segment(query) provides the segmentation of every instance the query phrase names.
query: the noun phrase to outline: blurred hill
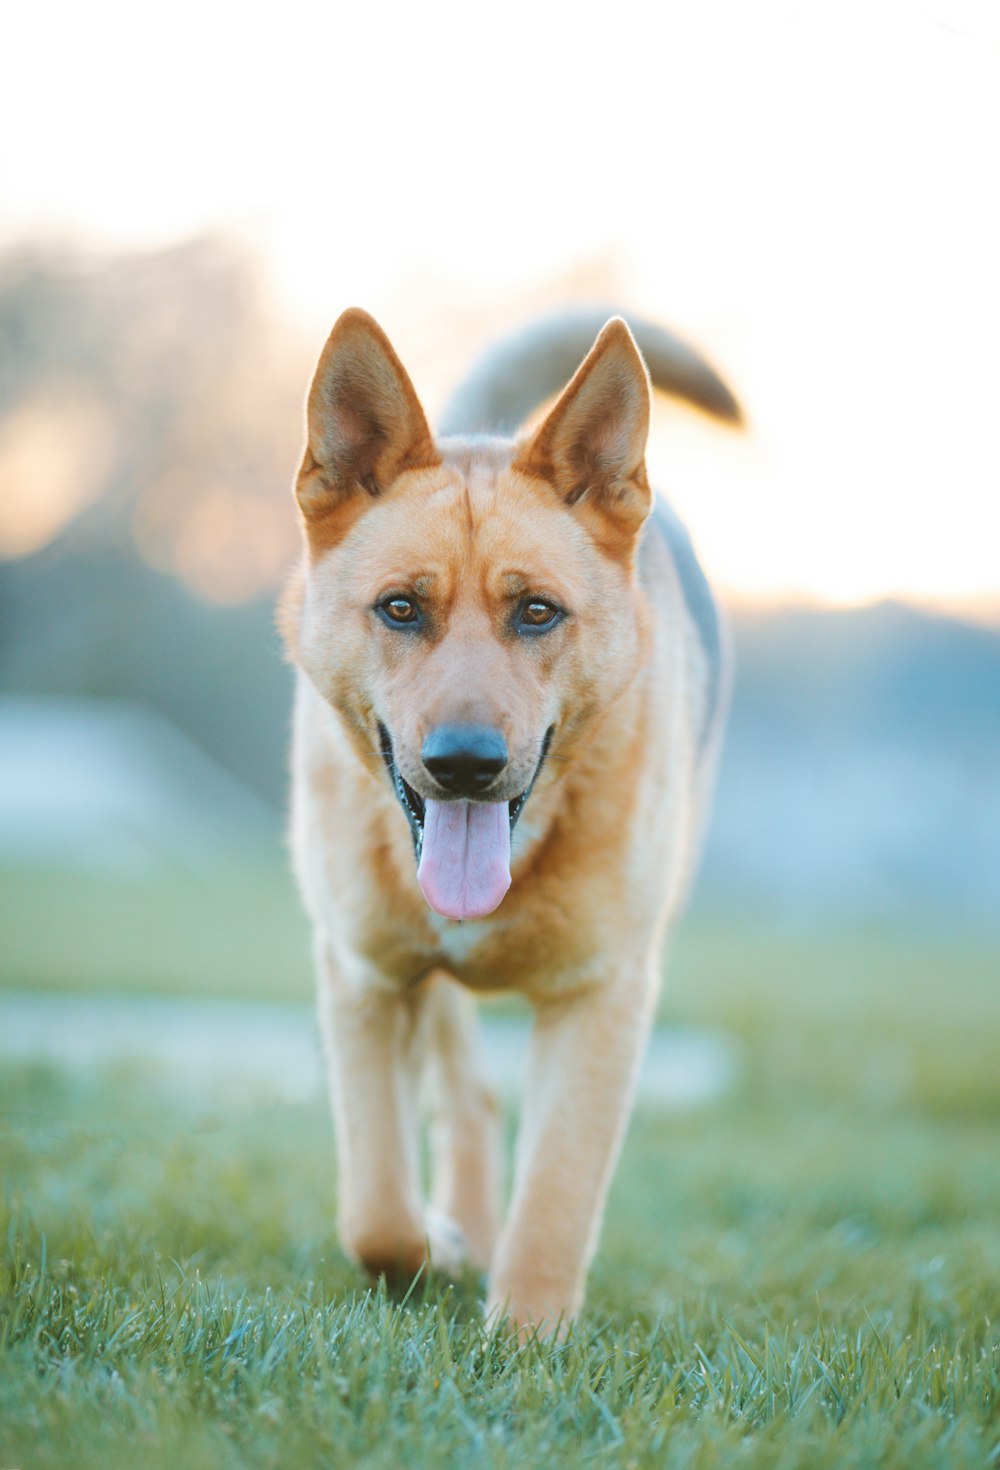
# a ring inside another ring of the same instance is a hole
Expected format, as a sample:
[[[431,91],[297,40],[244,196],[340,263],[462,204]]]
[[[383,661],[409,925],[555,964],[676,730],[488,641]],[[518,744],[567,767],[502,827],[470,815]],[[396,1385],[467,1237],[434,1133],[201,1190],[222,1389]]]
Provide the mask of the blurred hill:
[[[195,598],[180,583],[147,567],[126,548],[91,544],[75,547],[65,540],[15,564],[0,565],[0,689],[12,693],[126,698],[152,707],[273,806],[283,801],[292,684],[274,624],[272,594],[232,606],[213,606]]]
[[[290,681],[272,619],[276,589],[297,548],[288,487],[301,443],[301,403],[314,349],[273,319],[253,265],[238,249],[204,239],[152,255],[95,260],[23,250],[0,264],[0,688],[11,694],[129,700],[155,711],[278,812],[284,803]],[[975,924],[1000,922],[1000,633],[889,603],[846,613],[790,608],[733,615],[738,674],[729,736],[699,896],[708,905],[763,907],[794,915],[938,916]]]
[[[100,873],[114,879],[159,874],[164,868],[206,876],[247,849],[260,854],[274,844],[276,813],[147,706],[112,698],[78,700],[62,695],[35,697],[0,695],[0,863]]]
[[[764,905],[804,917],[835,913],[1000,924],[1000,633],[888,602],[847,612],[794,608],[736,615],[737,684],[700,892],[714,901]]]

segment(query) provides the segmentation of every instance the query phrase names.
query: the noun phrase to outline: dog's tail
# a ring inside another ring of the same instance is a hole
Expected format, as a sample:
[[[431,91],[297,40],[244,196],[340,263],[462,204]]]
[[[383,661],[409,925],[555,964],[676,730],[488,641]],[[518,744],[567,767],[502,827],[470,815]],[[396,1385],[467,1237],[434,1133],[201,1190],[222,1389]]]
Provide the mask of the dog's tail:
[[[498,341],[477,361],[447,403],[438,423],[442,435],[477,433],[512,435],[533,410],[566,384],[588,352],[602,326],[616,311],[592,307],[575,307],[547,316]],[[721,420],[737,426],[743,422],[743,412],[731,389],[693,347],[657,324],[633,316],[628,324],[647,363],[654,386],[669,394],[683,398]]]

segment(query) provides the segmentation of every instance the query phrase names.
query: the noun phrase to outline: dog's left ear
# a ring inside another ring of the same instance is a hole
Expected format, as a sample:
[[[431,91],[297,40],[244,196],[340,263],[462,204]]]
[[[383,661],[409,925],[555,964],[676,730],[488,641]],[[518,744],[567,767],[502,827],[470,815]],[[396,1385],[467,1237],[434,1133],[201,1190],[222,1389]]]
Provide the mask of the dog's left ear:
[[[297,499],[308,523],[326,519],[337,510],[359,511],[368,500],[385,492],[405,470],[433,467],[441,461],[412,383],[384,332],[369,314],[356,308],[344,312],[335,324],[322,353],[310,389],[307,406],[307,448],[296,486]]]
[[[650,383],[647,370],[626,322],[616,317],[604,326],[592,349],[541,426],[519,451],[514,467],[550,482],[567,505],[579,505],[588,516],[599,516],[616,544],[630,545],[652,506],[644,459],[650,419]]]

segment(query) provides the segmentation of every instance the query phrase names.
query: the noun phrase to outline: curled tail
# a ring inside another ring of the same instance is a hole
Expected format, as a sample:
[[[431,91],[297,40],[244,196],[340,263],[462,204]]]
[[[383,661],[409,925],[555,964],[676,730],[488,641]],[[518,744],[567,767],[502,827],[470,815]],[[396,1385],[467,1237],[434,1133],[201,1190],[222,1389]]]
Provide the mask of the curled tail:
[[[446,404],[438,426],[443,435],[478,433],[512,435],[533,410],[565,385],[588,352],[602,326],[616,311],[597,307],[577,307],[563,310],[541,319],[495,343],[480,357]],[[723,421],[737,425],[744,421],[740,405],[726,383],[690,345],[658,325],[633,316],[627,322],[645,359],[655,388],[686,400]]]

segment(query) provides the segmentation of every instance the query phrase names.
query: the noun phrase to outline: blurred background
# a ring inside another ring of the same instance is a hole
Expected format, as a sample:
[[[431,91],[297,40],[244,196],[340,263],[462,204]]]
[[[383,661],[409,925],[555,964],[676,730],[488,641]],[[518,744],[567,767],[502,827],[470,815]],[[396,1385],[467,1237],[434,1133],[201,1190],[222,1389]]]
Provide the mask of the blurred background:
[[[684,516],[731,615],[739,673],[713,828],[664,1015],[748,1032],[749,1016],[810,1015],[822,1050],[834,1012],[851,1025],[839,1062],[874,1090],[911,1087],[916,1057],[943,1056],[936,1085],[954,1093],[971,1051],[995,1044],[1000,963],[1000,492],[996,152],[1000,128],[1000,27],[990,5],[966,2],[616,6],[613,29],[602,11],[511,3],[500,17],[453,4],[383,9],[292,2],[269,14],[187,1],[154,13],[111,0],[80,8],[55,0],[9,17],[0,135],[0,979],[14,996],[139,992],[303,1002],[310,996],[309,939],[289,880],[283,838],[290,688],[272,612],[298,541],[289,488],[301,446],[303,393],[326,332],[343,307],[363,304],[386,326],[432,416],[471,359],[492,337],[564,302],[595,301],[662,320],[701,348],[743,399],[750,429],[735,435],[675,403],[658,404],[650,456],[654,480]],[[924,1052],[903,1021],[913,1007],[926,1019]]]

